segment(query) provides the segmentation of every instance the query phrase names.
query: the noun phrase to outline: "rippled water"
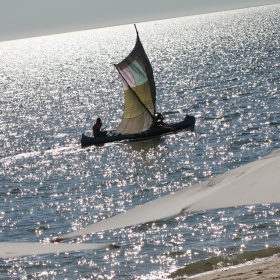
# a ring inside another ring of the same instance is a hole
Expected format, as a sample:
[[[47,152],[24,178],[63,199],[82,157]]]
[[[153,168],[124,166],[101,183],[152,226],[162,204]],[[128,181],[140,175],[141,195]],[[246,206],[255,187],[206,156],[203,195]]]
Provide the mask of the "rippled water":
[[[123,97],[119,77],[113,66],[129,53],[135,42],[135,31],[133,25],[124,26],[0,43],[0,193],[1,197],[0,216],[0,241],[38,241],[70,232],[205,179],[257,159],[279,147],[280,109],[279,99],[280,33],[279,5],[138,24],[140,37],[153,66],[158,93],[157,108],[172,122],[182,119],[186,113],[194,115],[197,121],[195,132],[182,132],[142,142],[114,143],[82,149],[79,143],[82,132],[90,135],[92,124],[98,115],[109,130],[117,128],[122,115]],[[220,257],[230,263],[230,254],[240,254],[242,260],[261,255],[264,249],[279,246],[280,204],[241,207],[194,213],[84,237],[79,242],[114,242],[122,246],[117,250],[77,252],[55,255],[44,255],[0,260],[0,279],[146,279],[173,278],[180,274],[190,274],[203,270],[202,260],[212,258],[218,263]]]

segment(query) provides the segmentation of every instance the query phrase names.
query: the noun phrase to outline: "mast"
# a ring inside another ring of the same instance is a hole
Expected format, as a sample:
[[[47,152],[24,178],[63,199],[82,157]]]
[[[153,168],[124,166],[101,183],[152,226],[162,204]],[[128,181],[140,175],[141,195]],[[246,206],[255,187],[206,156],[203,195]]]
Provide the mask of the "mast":
[[[138,37],[139,36],[138,33],[138,31],[135,23],[134,25],[136,32]]]

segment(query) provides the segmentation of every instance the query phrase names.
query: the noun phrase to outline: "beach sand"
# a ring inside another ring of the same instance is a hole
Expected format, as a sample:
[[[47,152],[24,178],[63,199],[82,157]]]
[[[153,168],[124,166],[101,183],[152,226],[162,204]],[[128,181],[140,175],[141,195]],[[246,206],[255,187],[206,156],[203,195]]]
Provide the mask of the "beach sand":
[[[280,279],[280,253],[272,257],[268,258],[261,259],[241,265],[230,267],[225,268],[205,273],[190,277],[184,278],[182,279],[203,280],[212,280],[217,279],[221,280],[226,279],[226,280],[249,279]]]

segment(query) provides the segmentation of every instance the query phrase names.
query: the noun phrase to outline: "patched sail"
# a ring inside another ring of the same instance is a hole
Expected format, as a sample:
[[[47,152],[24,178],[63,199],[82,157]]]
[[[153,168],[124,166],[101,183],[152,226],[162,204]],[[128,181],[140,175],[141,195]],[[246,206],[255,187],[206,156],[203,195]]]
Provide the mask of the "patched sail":
[[[154,121],[156,97],[156,91],[152,67],[143,47],[137,31],[137,38],[135,46],[131,53],[121,62],[115,65],[121,77],[124,93],[124,99],[125,101],[123,118],[119,127],[116,132],[118,133],[127,134],[142,132],[150,128]]]

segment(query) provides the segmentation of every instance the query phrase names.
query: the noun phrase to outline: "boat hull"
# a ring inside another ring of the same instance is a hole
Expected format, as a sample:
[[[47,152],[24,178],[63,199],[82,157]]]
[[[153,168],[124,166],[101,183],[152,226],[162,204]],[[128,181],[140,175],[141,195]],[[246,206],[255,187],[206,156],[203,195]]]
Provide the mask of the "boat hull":
[[[178,131],[190,128],[193,128],[195,124],[195,118],[192,116],[186,115],[185,119],[182,121],[177,123],[169,124],[165,126],[153,127],[146,131],[140,133],[130,134],[124,134],[101,137],[95,138],[97,137],[90,137],[83,134],[81,139],[81,143],[82,147],[101,144],[126,140],[137,140],[144,139],[156,136],[170,133],[174,133]]]

